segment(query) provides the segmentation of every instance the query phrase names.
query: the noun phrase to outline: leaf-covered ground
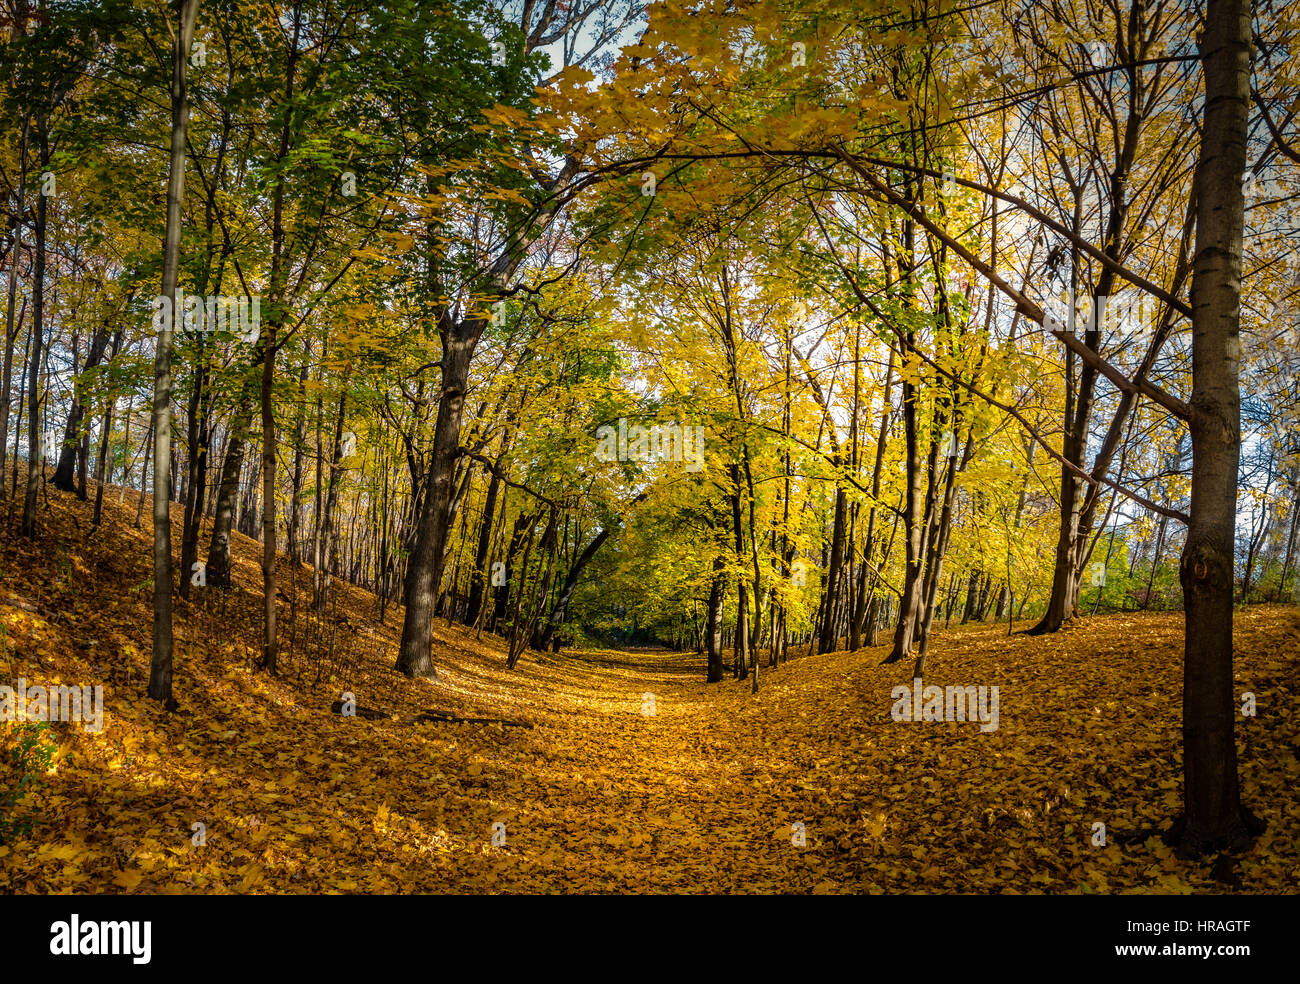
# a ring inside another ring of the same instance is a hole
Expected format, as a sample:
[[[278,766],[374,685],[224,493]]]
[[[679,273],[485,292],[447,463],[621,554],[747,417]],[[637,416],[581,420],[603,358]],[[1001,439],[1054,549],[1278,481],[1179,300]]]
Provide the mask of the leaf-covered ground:
[[[113,489],[102,530],[90,536],[88,509],[51,490],[45,530],[34,545],[13,536],[14,516],[0,533],[0,683],[105,684],[105,728],[97,735],[59,724],[55,763],[19,806],[35,820],[30,834],[0,845],[0,892],[367,892],[1287,892],[1300,880],[1300,717],[1296,691],[1300,622],[1293,607],[1255,607],[1237,615],[1237,690],[1255,693],[1259,712],[1238,725],[1244,796],[1269,829],[1239,863],[1179,861],[1150,830],[1167,826],[1179,807],[1180,614],[1100,617],[1046,640],[1007,635],[1005,626],[954,628],[935,636],[926,683],[1000,686],[999,728],[987,734],[971,723],[895,723],[889,689],[906,681],[907,667],[879,665],[884,649],[797,659],[763,675],[757,697],[744,681],[705,685],[699,657],[659,651],[528,653],[512,674],[496,641],[437,623],[439,683],[406,680],[390,671],[401,615],[391,607],[381,627],[373,597],[341,585],[335,626],[344,655],[329,665],[292,654],[276,679],[250,670],[260,602],[256,543],[237,536],[237,591],[223,612],[204,602],[177,607],[176,714],[143,697],[151,629],[147,530],[133,531],[134,495],[119,507]],[[530,722],[535,728],[410,721],[421,710]],[[329,709],[345,690],[394,719],[343,718]],[[309,582],[305,569],[295,597],[282,561],[286,647],[291,598],[301,607]],[[1097,822],[1107,825],[1106,847],[1091,844]],[[806,844],[796,847],[792,824],[804,824]],[[1,725],[6,756],[16,733]]]

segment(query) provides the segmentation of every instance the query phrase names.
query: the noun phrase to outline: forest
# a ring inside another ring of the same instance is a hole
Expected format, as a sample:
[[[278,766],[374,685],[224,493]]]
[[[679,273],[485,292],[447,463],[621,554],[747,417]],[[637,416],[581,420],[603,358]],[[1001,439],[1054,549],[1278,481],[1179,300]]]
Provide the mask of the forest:
[[[1262,0],[0,0],[0,894],[1285,894],[1300,880],[1300,306],[1300,2]]]

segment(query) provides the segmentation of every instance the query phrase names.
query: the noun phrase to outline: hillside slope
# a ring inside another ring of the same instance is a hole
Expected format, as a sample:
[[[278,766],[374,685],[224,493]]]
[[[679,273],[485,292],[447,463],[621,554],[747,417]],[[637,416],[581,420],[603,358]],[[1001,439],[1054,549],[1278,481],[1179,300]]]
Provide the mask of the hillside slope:
[[[311,589],[308,568],[300,569],[293,620],[287,563],[282,557],[284,668],[276,678],[253,671],[260,621],[259,546],[235,535],[236,589],[224,600],[211,588],[176,609],[175,714],[144,697],[151,629],[149,529],[134,530],[135,494],[108,490],[102,529],[90,532],[90,507],[51,488],[38,540],[21,540],[8,501],[0,503],[0,684],[104,684],[103,732],[56,724],[56,762],[17,807],[34,820],[30,833],[0,845],[0,892],[921,892],[1292,891],[1300,875],[1300,704],[1296,692],[1300,621],[1293,607],[1256,607],[1238,614],[1237,690],[1255,693],[1259,713],[1239,723],[1244,797],[1270,828],[1239,865],[1179,862],[1152,832],[1177,813],[1182,618],[1163,614],[1101,617],[1050,638],[1007,637],[1005,626],[971,626],[935,635],[927,684],[998,685],[1001,703],[996,731],[968,722],[895,722],[890,692],[908,671],[879,665],[884,649],[799,659],[763,675],[757,697],[745,681],[706,685],[700,657],[663,651],[528,653],[511,673],[498,640],[437,622],[437,682],[407,680],[391,670],[400,628],[400,608],[379,625],[374,597],[338,583],[334,659],[314,656],[301,608]],[[427,711],[530,723],[533,728],[411,720]],[[373,721],[330,711],[344,693],[394,716]],[[1092,846],[1095,823],[1107,825],[1107,846]],[[0,729],[6,751],[14,745],[18,724]]]

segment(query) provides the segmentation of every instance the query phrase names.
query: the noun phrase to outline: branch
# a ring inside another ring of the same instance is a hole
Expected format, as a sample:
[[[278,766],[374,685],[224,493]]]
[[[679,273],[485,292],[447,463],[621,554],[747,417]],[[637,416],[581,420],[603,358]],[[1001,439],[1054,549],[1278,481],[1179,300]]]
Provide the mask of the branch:
[[[1091,485],[1103,484],[1158,514],[1190,525],[1190,515],[1162,506],[1134,491],[1105,476],[1095,476],[1067,459],[1048,444],[1035,428],[1020,412],[939,366],[936,362],[914,345],[907,342],[906,338],[872,302],[864,297],[864,303],[899,335],[901,344],[915,354],[937,372],[966,389],[974,395],[1015,418],[1024,428],[1031,438],[1041,446],[1049,455],[1067,468],[1079,478]]]
[[[1192,408],[1185,402],[1151,383],[1144,375],[1133,381],[1121,371],[1105,360],[1074,333],[1061,329],[1050,329],[1052,333],[1087,364],[1094,368],[1122,390],[1135,394],[1142,394],[1178,417],[1188,421],[1192,414]]]
[[[496,467],[496,463],[479,453],[464,447],[459,448],[459,454],[476,461],[483,465],[488,472],[510,487],[518,489],[557,510],[563,509],[561,505],[552,499],[519,482],[514,481]]]
[[[1046,327],[1088,363],[1122,389],[1141,393],[1185,421],[1191,418],[1191,409],[1188,404],[1146,380],[1135,383],[1071,333],[1051,328],[1047,323],[1050,319],[1036,303],[1014,288],[955,238],[938,227],[916,203],[911,203],[890,188],[841,150],[841,158],[870,183],[874,190],[913,218],[1012,300],[1019,311],[1032,320]],[[1162,290],[1158,294],[1174,309],[1181,310],[1186,307]]]
[[[1285,156],[1295,163],[1300,163],[1300,152],[1286,142],[1279,127],[1275,125],[1258,91],[1252,89],[1252,94],[1255,102],[1278,150]]]

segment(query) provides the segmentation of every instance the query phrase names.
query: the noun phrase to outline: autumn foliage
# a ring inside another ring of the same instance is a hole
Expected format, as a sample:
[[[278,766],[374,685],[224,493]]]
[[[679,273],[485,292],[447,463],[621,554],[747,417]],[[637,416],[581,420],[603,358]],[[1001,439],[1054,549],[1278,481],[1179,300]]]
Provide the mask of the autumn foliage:
[[[741,683],[705,684],[696,655],[655,650],[542,653],[507,672],[500,641],[438,623],[439,685],[392,675],[395,624],[378,625],[374,596],[342,585],[339,608],[347,655],[323,670],[292,657],[278,679],[257,673],[257,597],[236,591],[227,621],[211,630],[198,606],[177,609],[179,712],[170,715],[142,694],[148,670],[147,599],[136,588],[149,575],[143,534],[130,529],[133,508],[112,506],[101,532],[84,541],[85,507],[54,499],[46,538],[34,545],[9,537],[0,544],[4,672],[33,681],[90,680],[105,683],[105,728],[95,735],[74,724],[52,728],[56,754],[22,804],[37,819],[29,834],[0,843],[0,888],[7,892],[790,892],[1095,893],[1288,892],[1300,871],[1294,678],[1300,656],[1300,621],[1291,607],[1256,607],[1239,615],[1236,686],[1258,699],[1259,714],[1240,726],[1243,785],[1251,801],[1269,803],[1274,825],[1239,864],[1178,861],[1160,838],[1178,799],[1178,614],[1113,615],[1042,641],[994,625],[957,628],[936,636],[934,684],[1001,680],[1000,726],[893,721],[890,693],[901,674],[879,664],[885,647],[794,660],[773,673],[756,699]],[[530,727],[403,721],[432,708],[455,715],[517,721]],[[329,709],[345,690],[388,719],[345,718]],[[255,573],[258,545],[237,534],[238,569]],[[1097,822],[1107,825],[1106,847],[1092,846]],[[194,823],[204,823],[205,845],[195,845]],[[505,843],[492,845],[496,823],[504,824]],[[654,695],[654,716],[644,714],[646,692]]]

